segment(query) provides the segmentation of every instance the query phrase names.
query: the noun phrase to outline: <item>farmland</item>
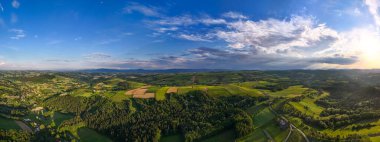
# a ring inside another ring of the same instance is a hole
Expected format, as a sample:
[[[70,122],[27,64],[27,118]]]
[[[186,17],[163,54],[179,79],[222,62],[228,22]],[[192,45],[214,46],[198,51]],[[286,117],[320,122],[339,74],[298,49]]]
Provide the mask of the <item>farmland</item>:
[[[307,139],[317,141],[338,139],[343,140],[376,141],[380,132],[380,116],[376,112],[380,111],[376,94],[380,92],[376,86],[379,82],[375,80],[367,82],[367,86],[354,84],[363,80],[368,80],[368,74],[351,71],[349,78],[346,72],[323,71],[263,72],[255,71],[195,73],[153,74],[96,73],[34,72],[2,72],[3,80],[0,81],[0,102],[0,129],[14,135],[14,139],[44,140],[111,141],[160,141],[164,142],[191,141],[202,141],[206,142],[217,141],[225,142],[236,141],[303,141]],[[24,124],[28,131],[22,130],[16,121]],[[350,80],[352,75],[361,76],[354,81]],[[296,76],[302,72],[303,77]],[[372,76],[377,73],[368,73]],[[196,78],[191,82],[191,78]]]

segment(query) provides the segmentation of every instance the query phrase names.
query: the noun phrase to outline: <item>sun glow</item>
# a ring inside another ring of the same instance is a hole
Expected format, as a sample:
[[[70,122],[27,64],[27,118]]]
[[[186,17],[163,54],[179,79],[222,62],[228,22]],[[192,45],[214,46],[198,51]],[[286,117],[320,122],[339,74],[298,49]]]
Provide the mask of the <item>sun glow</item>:
[[[378,34],[374,35],[370,34],[365,34],[367,35],[362,35],[359,40],[358,45],[356,45],[361,53],[360,60],[361,66],[364,68],[380,68],[380,38]]]

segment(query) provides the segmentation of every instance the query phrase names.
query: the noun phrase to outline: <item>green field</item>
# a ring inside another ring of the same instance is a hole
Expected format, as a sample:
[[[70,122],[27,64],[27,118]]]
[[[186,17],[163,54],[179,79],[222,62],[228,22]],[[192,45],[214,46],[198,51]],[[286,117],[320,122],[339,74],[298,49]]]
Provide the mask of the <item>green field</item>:
[[[225,85],[223,86],[230,94],[235,95],[240,95],[257,96],[262,96],[262,94],[259,90],[253,89],[242,87],[235,85],[231,84],[229,85]]]
[[[170,87],[163,87],[161,88],[156,91],[155,98],[157,100],[165,100],[165,95],[167,91],[169,88]]]
[[[276,116],[273,113],[269,108],[265,108],[258,112],[257,114],[253,116],[254,128],[254,132],[246,136],[239,139],[238,141],[250,142],[251,141],[266,142],[268,139],[262,130],[266,130],[272,137],[275,141],[283,141],[286,137],[288,133],[288,130],[283,130],[278,126],[276,121],[275,120]]]
[[[128,85],[129,84],[131,89],[134,89],[139,88],[146,85],[147,84],[132,81],[128,81]]]
[[[6,129],[4,130],[14,129],[19,130],[20,128],[16,123],[14,120],[6,118],[0,116],[0,129]]]
[[[85,128],[82,128],[78,129],[78,134],[80,138],[80,141],[85,142],[113,142],[110,139],[105,136],[102,135],[91,129]]]
[[[273,97],[283,97],[290,98],[300,96],[304,93],[303,92],[307,90],[309,88],[304,88],[303,86],[299,85],[295,86],[291,86],[288,88],[280,91],[274,92],[270,92],[269,95]]]
[[[216,135],[211,137],[204,140],[201,141],[203,142],[231,142],[235,140],[235,133],[233,129],[228,129],[230,130],[226,130]]]
[[[58,126],[65,120],[67,120],[73,118],[74,116],[70,114],[67,114],[58,112],[54,112],[54,116],[53,117],[55,125]]]
[[[239,85],[239,86],[247,88],[251,88],[264,87],[270,85],[274,85],[277,83],[273,83],[266,81],[252,81],[250,82],[245,82],[239,83],[235,83],[235,85]]]
[[[132,96],[125,95],[125,91],[117,91],[115,94],[110,97],[110,99],[114,101],[115,102],[121,102],[130,98]]]
[[[214,96],[227,96],[231,94],[223,87],[221,86],[214,86],[198,85],[194,85],[196,86],[191,87],[193,86],[186,86],[178,87],[178,94],[185,94],[190,91],[197,90],[199,90],[207,92],[209,95]]]
[[[173,135],[165,136],[161,137],[160,142],[180,142],[184,141],[184,138],[179,134],[175,135]]]
[[[314,118],[319,117],[320,113],[324,110],[324,108],[315,104],[315,100],[316,101],[321,98],[324,97],[328,96],[328,93],[323,93],[323,94],[319,96],[314,98],[306,97],[299,102],[290,102],[289,104],[293,106],[296,109],[302,112],[302,113],[306,113],[306,115],[313,116]]]

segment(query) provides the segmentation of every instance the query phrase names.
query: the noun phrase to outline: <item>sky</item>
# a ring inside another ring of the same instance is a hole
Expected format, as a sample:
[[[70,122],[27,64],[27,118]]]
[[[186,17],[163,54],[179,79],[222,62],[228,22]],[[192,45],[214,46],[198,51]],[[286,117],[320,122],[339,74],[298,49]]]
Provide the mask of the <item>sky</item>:
[[[380,68],[380,0],[239,0],[168,0],[164,1],[150,0],[143,1],[123,0],[0,0],[0,70],[67,70],[104,68],[117,69],[223,69],[266,70],[301,69],[369,69]]]

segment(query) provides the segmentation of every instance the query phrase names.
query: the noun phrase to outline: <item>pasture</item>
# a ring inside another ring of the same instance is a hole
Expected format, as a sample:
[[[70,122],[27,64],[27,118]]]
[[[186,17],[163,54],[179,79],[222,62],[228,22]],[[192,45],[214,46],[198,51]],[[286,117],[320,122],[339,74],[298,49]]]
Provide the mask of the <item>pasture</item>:
[[[280,91],[274,92],[269,92],[269,95],[273,97],[282,97],[291,98],[303,95],[303,92],[307,90],[309,88],[304,88],[303,86],[299,85],[295,86],[291,86],[286,89]]]
[[[20,128],[15,121],[15,120],[10,119],[0,116],[0,129],[4,129],[7,130],[12,129],[19,130]]]
[[[82,128],[78,129],[78,134],[80,138],[80,141],[83,142],[113,142],[110,139],[105,136],[102,135],[91,129],[87,128]]]

